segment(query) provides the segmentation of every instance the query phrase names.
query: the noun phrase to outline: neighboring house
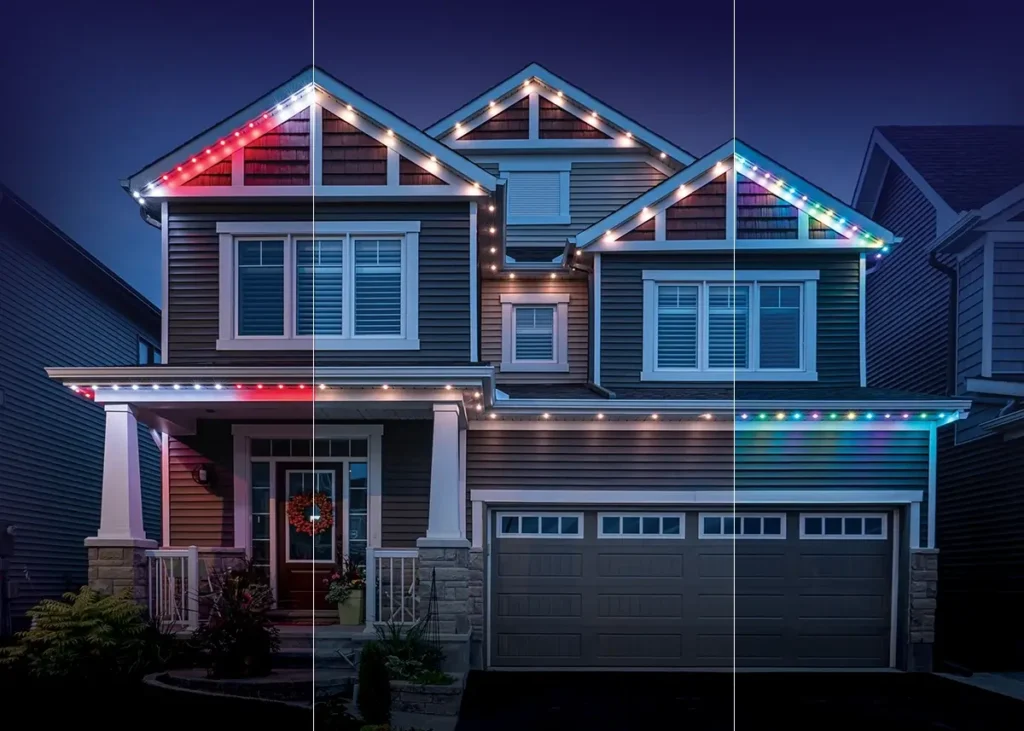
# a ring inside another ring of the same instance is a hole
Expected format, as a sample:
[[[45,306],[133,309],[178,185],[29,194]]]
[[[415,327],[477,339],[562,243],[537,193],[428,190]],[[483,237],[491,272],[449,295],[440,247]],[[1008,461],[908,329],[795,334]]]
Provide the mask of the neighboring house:
[[[150,548],[138,517],[136,477],[118,470],[130,457],[136,419],[165,433],[164,557],[193,544],[207,561],[243,552],[268,568],[282,612],[327,611],[319,578],[343,555],[366,561],[371,585],[368,620],[422,616],[433,589],[448,652],[484,667],[926,667],[931,639],[909,631],[934,610],[909,604],[911,583],[927,584],[937,429],[957,419],[969,402],[864,386],[863,279],[865,259],[897,245],[892,234],[764,155],[732,140],[699,159],[541,67],[531,65],[422,132],[319,69],[309,69],[123,182],[152,223],[162,228],[165,257],[164,366],[157,368],[58,368],[50,376],[107,407],[109,473],[101,531],[91,544]],[[315,538],[303,532],[300,510],[315,496],[331,520]]]
[[[953,394],[973,401],[969,418],[940,433],[937,515],[939,573],[936,651],[939,660],[979,670],[1024,669],[1024,635],[1006,629],[1017,625],[1024,612],[1024,427],[1024,126],[878,127],[871,138],[856,193],[855,206],[905,240],[869,272],[867,288],[868,381],[870,386]]]
[[[107,367],[130,366],[159,353],[160,313],[150,302],[4,186],[0,185],[0,524],[15,526],[14,555],[5,560],[10,579],[10,619],[15,629],[25,626],[25,611],[44,597],[56,598],[87,583],[87,566],[81,543],[99,527],[105,422],[99,410],[47,378],[44,368],[52,365]],[[159,454],[147,428],[140,431],[143,517],[148,531],[159,536],[160,500]]]

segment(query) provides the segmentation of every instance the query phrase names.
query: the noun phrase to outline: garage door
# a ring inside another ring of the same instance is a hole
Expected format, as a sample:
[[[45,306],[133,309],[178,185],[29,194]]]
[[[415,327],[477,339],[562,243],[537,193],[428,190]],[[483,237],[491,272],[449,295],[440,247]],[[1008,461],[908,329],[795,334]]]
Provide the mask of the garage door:
[[[884,667],[889,666],[893,543],[889,513],[810,511],[722,513],[711,509],[676,512],[510,510],[491,513],[489,664],[494,667],[718,667],[808,667]]]

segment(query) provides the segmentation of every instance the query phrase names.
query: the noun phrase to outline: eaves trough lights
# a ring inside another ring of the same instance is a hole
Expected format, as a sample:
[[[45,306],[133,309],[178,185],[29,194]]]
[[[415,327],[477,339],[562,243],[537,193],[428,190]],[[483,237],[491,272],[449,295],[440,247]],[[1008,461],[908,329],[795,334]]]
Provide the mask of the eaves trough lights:
[[[584,414],[575,410],[571,413],[562,414],[568,422],[578,422],[587,420],[606,421],[619,417],[625,421],[647,420],[654,421],[700,421],[731,420],[755,424],[759,422],[771,423],[786,422],[819,423],[825,426],[832,422],[868,422],[893,423],[919,421],[935,421],[941,426],[958,420],[961,416],[960,411],[944,412],[934,412],[812,411],[711,412],[667,414],[663,411],[645,413],[633,411],[625,411],[618,414],[599,411]],[[496,420],[506,417],[516,420],[536,420],[551,421],[558,420],[559,414],[548,411],[526,412],[490,410],[487,414],[487,419]],[[482,408],[479,404],[477,410]]]
[[[389,384],[368,384],[348,383],[344,384],[312,383],[242,383],[226,384],[218,382],[207,383],[203,382],[187,383],[134,383],[128,384],[84,385],[72,384],[68,386],[71,391],[88,399],[95,399],[97,393],[106,390],[117,392],[128,390],[134,392],[157,391],[214,391],[283,392],[297,395],[309,392],[324,391],[334,388],[395,390],[403,387]],[[467,397],[471,396],[473,400],[479,401],[483,395],[478,386],[447,383],[435,387],[450,392],[463,391]],[[409,386],[408,388],[422,390],[432,386]],[[167,401],[175,400],[174,394],[168,394]]]

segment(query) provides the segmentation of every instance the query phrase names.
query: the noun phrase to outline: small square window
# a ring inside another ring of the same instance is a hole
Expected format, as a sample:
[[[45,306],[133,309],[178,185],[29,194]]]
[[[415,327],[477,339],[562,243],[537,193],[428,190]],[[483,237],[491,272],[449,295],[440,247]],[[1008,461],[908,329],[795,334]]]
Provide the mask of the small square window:
[[[722,517],[722,524],[723,528],[722,533],[725,535],[735,535],[735,520],[732,516]]]
[[[826,517],[824,520],[824,535],[842,535],[843,520],[839,517]]]
[[[622,519],[622,534],[636,535],[640,534],[640,518],[632,516],[624,516]]]
[[[712,517],[704,517],[704,533],[707,535],[722,535],[722,519],[716,516]]]
[[[524,516],[521,521],[521,532],[524,534],[539,534],[539,518],[536,516]]]
[[[503,516],[501,532],[507,534],[519,534],[519,516]]]
[[[366,457],[368,454],[368,441],[365,439],[356,439],[350,441],[350,453],[352,457]]]
[[[330,446],[331,456],[336,457],[346,457],[350,455],[349,446],[349,440],[341,439],[330,440]]]
[[[255,457],[266,457],[271,455],[271,445],[270,440],[264,439],[253,439],[251,442],[251,455]]]
[[[291,452],[292,456],[297,457],[302,456],[306,457],[311,456],[312,444],[311,440],[297,440],[291,440]]]
[[[642,532],[646,535],[656,535],[660,533],[660,519],[657,517],[642,517]]]
[[[879,536],[883,535],[883,520],[879,517],[869,517],[864,519],[864,535]]]
[[[742,517],[742,534],[747,535],[759,535],[762,533],[761,528],[761,517]]]
[[[612,535],[618,535],[620,532],[620,518],[616,516],[604,516],[602,519],[602,533]]]
[[[276,457],[281,456],[290,456],[291,452],[291,447],[290,440],[284,439],[272,440],[271,445],[271,449],[272,455]]]
[[[561,517],[561,533],[565,535],[578,535],[579,531],[579,519],[576,517],[567,517]]]
[[[782,520],[778,517],[765,517],[763,520],[763,534],[766,535],[778,536],[782,534]]]
[[[541,518],[541,534],[559,534],[559,517],[545,516]]]
[[[807,535],[822,535],[822,519],[819,517],[809,517],[804,520],[804,533]]]
[[[680,535],[680,519],[677,517],[664,517],[662,520],[662,530],[665,535]]]
[[[863,522],[861,517],[846,517],[844,520],[844,535],[848,535],[853,536],[858,535],[862,535],[863,531]]]

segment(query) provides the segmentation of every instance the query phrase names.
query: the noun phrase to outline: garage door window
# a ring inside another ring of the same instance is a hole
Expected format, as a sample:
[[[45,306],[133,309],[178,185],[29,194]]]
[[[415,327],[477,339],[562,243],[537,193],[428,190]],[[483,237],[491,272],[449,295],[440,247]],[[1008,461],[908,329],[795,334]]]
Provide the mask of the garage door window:
[[[811,514],[801,514],[801,539],[849,539],[882,540],[887,539],[887,526],[884,514],[848,514],[844,515],[830,514],[817,515]]]
[[[683,538],[685,531],[684,514],[617,514],[601,513],[598,520],[599,530],[599,538]]]
[[[700,539],[784,539],[786,535],[785,515],[781,514],[722,514],[700,513]]]
[[[547,538],[582,538],[582,514],[501,513],[498,516],[498,537],[507,538],[521,537],[526,538],[536,537]]]

